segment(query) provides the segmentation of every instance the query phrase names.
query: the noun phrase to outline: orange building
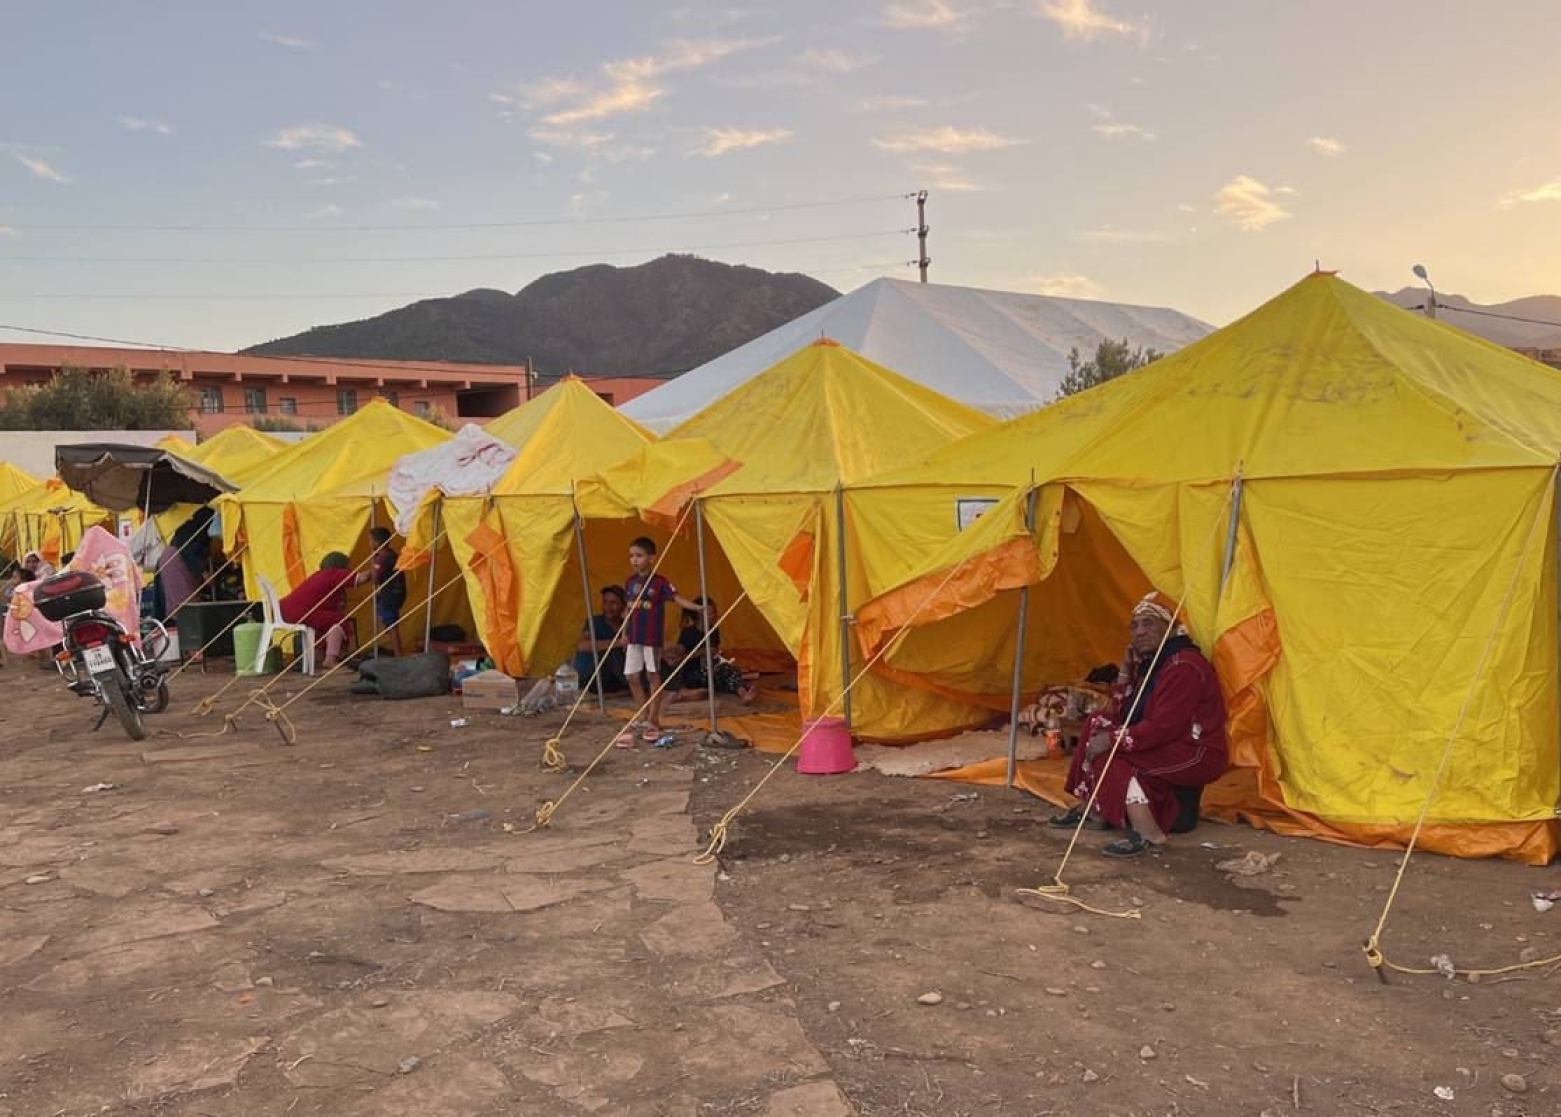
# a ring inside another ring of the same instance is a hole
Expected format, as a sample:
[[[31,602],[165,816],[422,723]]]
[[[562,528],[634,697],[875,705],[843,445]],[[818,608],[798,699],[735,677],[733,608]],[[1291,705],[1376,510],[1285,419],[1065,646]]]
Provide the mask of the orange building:
[[[194,351],[0,343],[0,398],[16,386],[45,383],[66,366],[96,370],[128,369],[135,376],[149,378],[169,371],[190,390],[195,403],[191,416],[192,427],[204,438],[225,427],[268,417],[295,424],[301,429],[323,427],[377,397],[420,417],[440,415],[457,422],[482,422],[502,414],[549,385],[526,366],[304,357],[256,356]],[[584,378],[614,407],[664,382],[658,378]]]

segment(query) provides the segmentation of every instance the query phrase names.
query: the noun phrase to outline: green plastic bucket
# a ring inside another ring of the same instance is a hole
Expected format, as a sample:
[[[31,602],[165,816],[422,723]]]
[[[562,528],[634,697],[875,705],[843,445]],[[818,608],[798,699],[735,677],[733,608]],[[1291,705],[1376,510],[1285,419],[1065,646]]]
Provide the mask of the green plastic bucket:
[[[246,621],[235,626],[232,633],[234,649],[236,675],[242,677],[254,676],[258,673],[254,670],[263,624]],[[281,658],[280,649],[274,646],[268,652],[265,662],[265,670],[259,674],[271,675],[280,672]]]

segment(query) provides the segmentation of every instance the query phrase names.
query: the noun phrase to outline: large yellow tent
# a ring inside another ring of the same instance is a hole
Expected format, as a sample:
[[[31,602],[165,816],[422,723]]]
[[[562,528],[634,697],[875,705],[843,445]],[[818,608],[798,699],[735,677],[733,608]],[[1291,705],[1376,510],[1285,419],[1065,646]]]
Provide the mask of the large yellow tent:
[[[209,468],[240,489],[262,473],[272,458],[293,444],[246,425],[234,425],[186,450],[173,450],[181,456]]]
[[[353,415],[272,456],[239,492],[222,496],[214,504],[221,515],[225,549],[231,556],[241,546],[247,594],[256,597],[262,575],[283,595],[298,585],[330,551],[346,552],[357,566],[369,556],[368,528],[391,523],[386,495],[389,472],[399,456],[431,447],[451,437],[447,432],[377,399]],[[459,594],[444,595],[434,608],[437,621],[470,621]],[[408,605],[421,606],[429,589],[425,578],[409,578]],[[402,625],[408,632],[422,628],[410,609]],[[367,639],[367,627],[360,623],[360,636]]]
[[[39,480],[20,468],[7,462],[0,462],[0,504],[6,503],[39,484]]]
[[[116,515],[93,504],[83,495],[71,490],[58,478],[50,478],[0,503],[0,554],[17,557],[34,549],[51,563],[59,564],[60,556],[74,550],[87,530],[96,525],[113,531],[117,522]]]
[[[1227,328],[1142,370],[979,436],[855,494],[875,524],[908,524],[926,559],[859,610],[860,637],[874,649],[905,633],[885,662],[899,680],[989,704],[1006,703],[1017,588],[1035,585],[1022,677],[1026,688],[1075,679],[1092,664],[1114,661],[1131,597],[1151,585],[1184,600],[1189,627],[1218,666],[1230,709],[1233,771],[1204,798],[1212,813],[1338,840],[1391,844],[1404,842],[1435,782],[1447,742],[1451,760],[1431,802],[1424,844],[1451,853],[1545,859],[1555,854],[1558,794],[1557,463],[1561,458],[1561,377],[1509,351],[1392,306],[1328,274],[1315,274]],[[1011,492],[964,534],[929,531],[924,509],[963,487]]]
[[[844,663],[841,619],[863,595],[864,547],[897,549],[897,540],[861,537],[847,522],[843,539],[839,489],[921,459],[940,446],[993,425],[992,419],[877,365],[829,340],[808,346],[725,395],[668,433],[668,440],[702,440],[741,466],[703,488],[698,498],[705,521],[737,580],[784,649],[797,659],[800,703],[805,716],[844,711],[843,678],[861,667]],[[920,690],[907,691],[870,676],[851,692],[849,714],[858,735],[887,740],[909,739],[926,723],[975,724],[989,715],[977,705]],[[661,484],[653,475],[633,503],[642,508],[666,503]]]
[[[411,544],[420,547],[442,530],[461,566],[482,642],[500,668],[513,675],[550,672],[573,653],[588,605],[582,600],[574,492],[577,479],[609,468],[639,452],[652,438],[642,427],[618,413],[578,378],[571,377],[486,425],[485,431],[517,447],[518,455],[492,490],[485,496],[446,496],[437,500],[437,520],[426,502],[410,535]],[[623,548],[605,546],[600,539],[593,548],[601,565],[614,550],[621,566]],[[605,579],[605,565],[592,572]]]

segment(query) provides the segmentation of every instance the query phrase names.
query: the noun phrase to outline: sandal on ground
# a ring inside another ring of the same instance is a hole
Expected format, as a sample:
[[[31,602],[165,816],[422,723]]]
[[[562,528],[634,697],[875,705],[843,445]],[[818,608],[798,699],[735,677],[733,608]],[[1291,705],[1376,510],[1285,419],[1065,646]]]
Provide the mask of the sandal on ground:
[[[659,740],[663,733],[663,731],[659,726],[652,723],[648,723],[641,729],[640,739],[646,742],[653,743]]]
[[[1160,844],[1152,842],[1145,838],[1134,829],[1128,827],[1124,837],[1105,846],[1102,852],[1107,856],[1118,858],[1129,858],[1138,856],[1148,852],[1156,852],[1161,848]]]
[[[1062,815],[1055,815],[1047,820],[1047,825],[1052,828],[1065,829],[1071,829],[1077,827],[1080,821],[1084,816],[1084,809],[1082,805],[1077,805]],[[1084,829],[1102,831],[1110,828],[1109,824],[1096,818],[1091,817],[1084,822]]]
[[[621,749],[627,749],[631,750],[635,748],[637,743],[633,732],[629,730],[625,730],[616,737],[613,742],[615,747]]]

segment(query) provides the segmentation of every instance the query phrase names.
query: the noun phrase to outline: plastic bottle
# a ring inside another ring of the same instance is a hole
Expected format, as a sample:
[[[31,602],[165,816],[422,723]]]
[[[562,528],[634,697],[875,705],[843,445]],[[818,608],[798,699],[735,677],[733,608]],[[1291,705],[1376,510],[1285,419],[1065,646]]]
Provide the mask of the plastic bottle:
[[[554,676],[554,690],[561,700],[572,701],[579,689],[579,680],[577,672],[571,663],[566,662],[557,669]]]

